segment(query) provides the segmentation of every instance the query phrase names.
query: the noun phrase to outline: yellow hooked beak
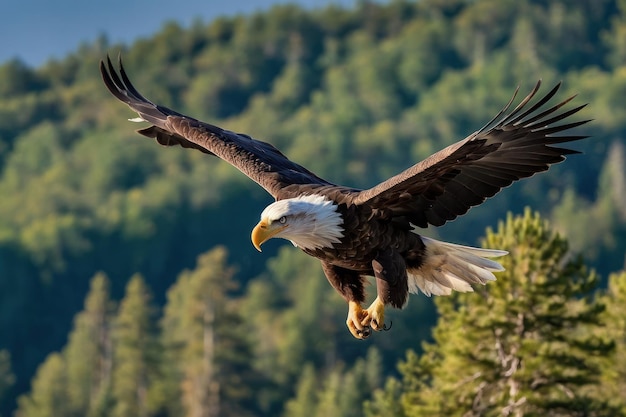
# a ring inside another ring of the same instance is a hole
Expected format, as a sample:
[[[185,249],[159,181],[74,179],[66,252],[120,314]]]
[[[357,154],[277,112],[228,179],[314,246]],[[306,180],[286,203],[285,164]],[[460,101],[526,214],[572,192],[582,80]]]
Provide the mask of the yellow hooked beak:
[[[261,253],[261,245],[265,242],[279,233],[283,230],[289,226],[277,222],[274,224],[270,224],[266,219],[262,219],[254,228],[251,235],[251,239],[254,246]]]

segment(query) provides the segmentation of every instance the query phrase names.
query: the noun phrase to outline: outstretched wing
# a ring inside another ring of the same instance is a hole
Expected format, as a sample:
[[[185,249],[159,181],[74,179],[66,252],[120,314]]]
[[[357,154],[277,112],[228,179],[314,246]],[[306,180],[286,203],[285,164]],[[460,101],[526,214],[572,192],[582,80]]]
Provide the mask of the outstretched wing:
[[[368,204],[375,208],[391,210],[394,216],[405,216],[411,223],[424,228],[429,224],[439,226],[467,212],[471,207],[479,204],[513,182],[548,169],[550,164],[562,162],[566,155],[579,152],[552,145],[583,139],[587,136],[564,135],[559,137],[553,135],[581,125],[590,120],[575,121],[559,125],[555,124],[575,114],[586,105],[582,105],[566,111],[557,111],[576,96],[571,97],[545,110],[545,105],[558,91],[560,83],[534,104],[528,105],[539,89],[541,81],[510,113],[505,115],[515,98],[517,91],[509,103],[485,126],[465,139],[448,147],[397,175],[368,190],[363,191],[353,200],[357,204]]]
[[[119,65],[119,76],[114,68],[109,57],[106,63],[101,61],[100,68],[104,82],[112,94],[139,114],[140,119],[153,124],[152,126],[138,131],[141,135],[156,139],[158,143],[167,146],[179,145],[186,148],[193,148],[218,157],[234,166],[264,188],[277,199],[283,188],[293,185],[333,185],[305,168],[291,161],[272,145],[252,138],[246,135],[235,133],[181,114],[162,106],[154,104],[141,95],[130,82],[120,60]]]

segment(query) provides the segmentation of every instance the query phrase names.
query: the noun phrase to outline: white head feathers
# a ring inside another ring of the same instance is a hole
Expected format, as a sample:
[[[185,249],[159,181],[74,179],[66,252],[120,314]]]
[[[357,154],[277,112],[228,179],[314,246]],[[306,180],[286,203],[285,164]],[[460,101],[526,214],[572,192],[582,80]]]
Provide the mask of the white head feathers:
[[[343,221],[341,215],[337,210],[337,205],[320,195],[308,195],[277,201],[266,207],[260,217],[270,223],[277,222],[284,222],[288,227],[274,237],[279,237],[290,240],[294,245],[303,249],[317,249],[330,246],[334,243],[339,243],[343,235]]]

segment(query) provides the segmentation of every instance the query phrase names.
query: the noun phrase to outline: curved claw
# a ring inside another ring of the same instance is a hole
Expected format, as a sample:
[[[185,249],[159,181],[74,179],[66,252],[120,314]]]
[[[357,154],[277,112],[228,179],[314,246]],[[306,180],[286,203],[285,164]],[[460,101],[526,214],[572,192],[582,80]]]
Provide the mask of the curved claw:
[[[385,331],[389,331],[392,327],[392,322],[391,320],[388,327],[386,324],[383,325],[382,330]]]

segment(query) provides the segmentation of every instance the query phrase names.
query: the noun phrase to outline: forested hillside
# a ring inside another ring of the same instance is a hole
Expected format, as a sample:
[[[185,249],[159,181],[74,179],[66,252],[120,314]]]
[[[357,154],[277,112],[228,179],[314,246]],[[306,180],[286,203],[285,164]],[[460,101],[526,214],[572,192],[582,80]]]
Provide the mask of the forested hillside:
[[[285,243],[267,243],[261,255],[250,245],[250,231],[272,197],[229,165],[194,150],[162,147],[134,133],[133,113],[108,93],[97,70],[100,59],[120,53],[136,86],[151,100],[201,119],[269,141],[294,160],[333,182],[361,188],[372,186],[481,127],[506,104],[518,84],[524,94],[540,78],[547,87],[563,79],[562,97],[577,93],[576,103],[589,103],[582,116],[595,120],[579,131],[592,137],[575,145],[582,152],[547,172],[515,185],[446,227],[425,232],[454,242],[477,245],[487,226],[495,229],[508,212],[522,214],[526,205],[540,213],[563,238],[541,231],[543,223],[526,213],[524,227],[510,219],[497,233],[528,228],[553,243],[539,259],[554,259],[545,277],[576,276],[577,288],[562,286],[557,311],[573,308],[582,317],[567,319],[572,338],[535,344],[553,359],[570,344],[577,345],[572,362],[589,353],[593,358],[586,368],[603,370],[600,378],[583,375],[564,391],[593,406],[587,412],[618,412],[604,394],[625,384],[626,372],[599,360],[623,351],[626,328],[619,318],[626,244],[626,2],[621,0],[550,1],[532,0],[399,0],[384,4],[361,2],[351,11],[333,7],[309,11],[284,5],[259,14],[196,23],[187,29],[171,23],[150,38],[127,45],[111,45],[105,37],[65,58],[33,69],[16,60],[0,64],[0,415],[30,416],[297,416],[420,415],[426,411],[461,415],[460,408],[477,406],[475,415],[493,411],[473,401],[478,391],[470,386],[454,409],[442,409],[444,401],[412,395],[417,391],[455,394],[455,353],[437,348],[457,342],[447,329],[430,332],[438,317],[436,306],[425,296],[413,296],[406,311],[390,313],[393,328],[364,342],[353,339],[345,327],[346,304],[327,283],[317,262]],[[440,326],[471,325],[455,314],[486,299],[507,299],[505,280],[524,281],[524,276],[504,274],[484,292],[439,301]],[[539,414],[563,399],[547,388],[550,400],[511,396],[511,413],[530,403]],[[528,394],[534,382],[498,382],[498,376],[489,375],[488,386]],[[487,245],[523,246],[523,239],[487,237]],[[610,292],[597,298],[612,272]],[[593,327],[608,320],[616,325],[601,331]],[[567,265],[579,253],[585,260]],[[513,368],[506,363],[500,377]],[[590,308],[575,303],[583,298]]]

